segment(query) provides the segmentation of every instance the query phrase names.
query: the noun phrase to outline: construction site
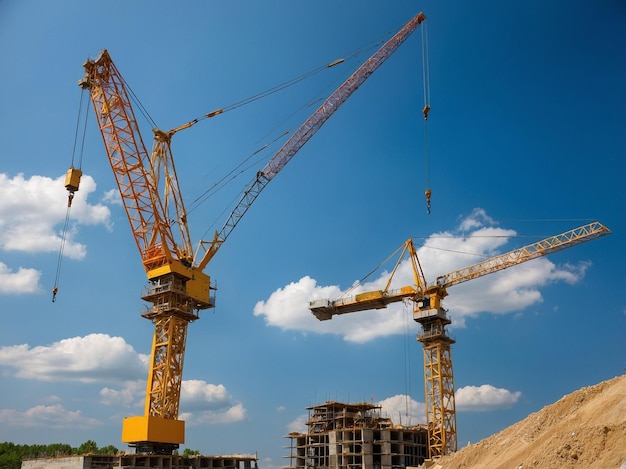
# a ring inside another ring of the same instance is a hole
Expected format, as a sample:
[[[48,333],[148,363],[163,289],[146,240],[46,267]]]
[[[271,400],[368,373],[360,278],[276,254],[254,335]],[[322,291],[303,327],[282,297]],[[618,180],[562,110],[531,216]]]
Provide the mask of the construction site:
[[[261,192],[332,115],[427,18],[420,12],[401,28],[339,86],[289,138],[247,186],[224,225],[209,238],[192,244],[187,215],[171,149],[171,137],[201,121],[222,114],[224,109],[217,109],[168,131],[154,129],[154,140],[151,152],[144,146],[132,103],[133,97],[107,49],[83,64],[84,75],[79,81],[80,88],[88,97],[117,186],[148,283],[141,297],[146,306],[141,315],[154,325],[143,414],[122,418],[121,441],[130,448],[115,455],[86,455],[23,459],[21,469],[259,469],[258,454],[180,455],[179,450],[185,443],[186,427],[179,414],[188,326],[200,318],[200,312],[216,308],[216,280],[204,271]],[[331,321],[335,316],[384,309],[397,302],[409,305],[422,349],[423,397],[426,421],[422,422],[394,422],[377,403],[328,401],[307,407],[306,431],[285,434],[285,469],[400,469],[426,467],[439,469],[493,467],[505,457],[500,450],[521,437],[512,433],[507,443],[497,442],[481,448],[483,454],[499,451],[499,457],[486,463],[474,455],[461,462],[445,462],[461,453],[458,442],[452,348],[456,341],[447,331],[452,321],[443,301],[459,285],[609,235],[612,231],[597,220],[482,260],[439,276],[432,282],[428,282],[411,237],[402,246],[384,287],[371,291],[347,292],[336,298],[311,298],[307,308],[318,321]],[[601,413],[597,424],[605,427],[601,450],[616,461],[626,457],[623,450],[607,451],[612,445],[626,447],[626,394],[623,376],[601,388],[611,395],[612,410]],[[66,172],[67,219],[84,171],[73,164]],[[516,451],[518,467],[558,467],[530,452]],[[393,283],[401,265],[410,265],[413,281],[409,286]],[[583,461],[581,448],[576,454],[563,449],[561,462]],[[578,400],[580,409],[601,391],[593,391]],[[424,187],[426,210],[431,213],[431,187]],[[427,99],[421,111],[424,123],[428,122],[430,103]],[[564,442],[568,432],[580,432],[582,421],[574,428],[560,429]],[[55,283],[51,298],[54,302],[59,289]],[[524,437],[528,444],[542,436]],[[426,79],[424,96],[430,95]],[[590,462],[584,468],[600,468]],[[542,428],[544,439],[550,428]]]

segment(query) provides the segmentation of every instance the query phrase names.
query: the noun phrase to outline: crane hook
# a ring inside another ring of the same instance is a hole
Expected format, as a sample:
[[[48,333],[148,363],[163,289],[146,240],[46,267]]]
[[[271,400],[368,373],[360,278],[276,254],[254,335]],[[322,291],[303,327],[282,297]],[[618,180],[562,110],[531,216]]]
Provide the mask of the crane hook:
[[[425,194],[427,206],[427,213],[430,214],[431,212],[431,196],[432,192],[430,188],[428,188],[425,190]]]

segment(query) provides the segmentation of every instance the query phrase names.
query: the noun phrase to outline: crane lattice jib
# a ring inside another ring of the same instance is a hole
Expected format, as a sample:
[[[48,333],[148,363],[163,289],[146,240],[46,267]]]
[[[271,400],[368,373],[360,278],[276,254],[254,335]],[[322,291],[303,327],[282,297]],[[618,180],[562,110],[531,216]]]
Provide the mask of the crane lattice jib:
[[[507,268],[533,259],[609,234],[610,230],[598,222],[594,222],[548,238],[540,241],[489,259],[439,277],[436,279],[437,286],[445,288]]]
[[[124,82],[108,53],[105,49],[95,61],[87,61],[84,65],[86,75],[80,84],[85,88],[89,88],[94,109],[103,138],[109,161],[112,168],[136,243],[140,252],[145,269],[149,271],[167,263],[177,251],[176,243],[171,231],[164,207],[158,192],[158,184],[136,120]]]
[[[242,198],[222,228],[215,236],[198,267],[202,270],[214,255],[256,198],[265,187],[285,166],[293,157],[310,139],[332,115],[367,79],[375,71],[384,63],[426,18],[423,13],[419,13],[382,46],[327,98],[324,102],[302,125],[276,153],[246,189]]]

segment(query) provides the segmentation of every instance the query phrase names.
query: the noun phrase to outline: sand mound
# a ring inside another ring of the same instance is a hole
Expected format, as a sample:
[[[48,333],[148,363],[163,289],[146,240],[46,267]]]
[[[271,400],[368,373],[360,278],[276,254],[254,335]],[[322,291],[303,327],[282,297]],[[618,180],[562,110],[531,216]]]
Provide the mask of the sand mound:
[[[540,468],[626,469],[626,374],[593,386],[583,388],[566,396],[508,428],[477,443],[466,446],[457,452],[442,458],[431,464],[430,469],[521,469]]]

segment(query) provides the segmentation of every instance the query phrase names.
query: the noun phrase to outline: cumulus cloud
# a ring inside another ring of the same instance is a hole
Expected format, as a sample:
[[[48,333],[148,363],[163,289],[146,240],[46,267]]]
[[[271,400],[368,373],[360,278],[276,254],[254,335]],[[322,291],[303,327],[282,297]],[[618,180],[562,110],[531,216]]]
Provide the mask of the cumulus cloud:
[[[65,219],[67,207],[67,192],[64,187],[64,175],[54,179],[43,176],[33,176],[26,178],[20,173],[12,178],[0,172],[0,249],[8,251],[16,251],[32,253],[45,252],[58,252],[61,242],[61,234],[60,230]],[[72,204],[70,225],[63,253],[70,258],[81,259],[86,255],[86,246],[75,240],[78,225],[101,225],[111,228],[109,208],[99,203],[94,205],[88,202],[88,196],[96,190],[96,184],[92,177],[83,174],[80,190],[76,194]]]
[[[359,312],[357,321],[352,315],[336,316],[330,321],[317,321],[308,309],[309,301],[317,299],[336,299],[342,296],[343,288],[337,285],[319,285],[315,279],[306,276],[272,292],[266,300],[257,302],[254,308],[254,314],[264,318],[267,325],[295,331],[339,335],[346,341],[363,343],[380,337],[405,333],[406,318],[410,316],[411,306],[403,303],[393,304],[384,309]],[[583,278],[590,263],[584,262],[574,265],[557,266],[544,256],[508,269],[467,282],[452,287],[445,302],[456,327],[462,327],[466,318],[482,313],[503,314],[522,310],[543,301],[541,289],[555,282],[577,283]],[[475,209],[470,215],[461,220],[455,230],[434,233],[425,240],[417,253],[428,284],[435,284],[436,277],[468,266],[515,248],[507,245],[517,233],[513,230],[496,226],[494,221],[481,209]],[[410,260],[402,260],[393,278],[391,289],[414,284],[414,278]],[[377,278],[350,289],[350,294],[383,289],[389,279],[390,271],[382,271]]]
[[[187,380],[182,382],[181,391],[181,399],[180,406],[183,411],[180,415],[180,419],[186,421],[189,425],[208,424],[231,423],[244,420],[246,416],[246,410],[241,403],[235,402],[222,384],[214,385],[201,380]]]
[[[134,407],[142,407],[145,401],[145,395],[146,385],[145,380],[125,381],[121,389],[115,389],[107,387],[101,389],[100,394],[101,403],[111,406]]]
[[[135,380],[145,377],[149,357],[138,353],[120,337],[112,337],[106,334],[90,334],[84,337],[76,337],[60,340],[49,345],[32,347],[27,344],[0,347],[0,365],[15,369],[15,377],[45,381],[70,381],[87,383]]]
[[[459,411],[486,411],[510,408],[510,407],[518,402],[522,394],[520,391],[513,392],[502,388],[497,388],[489,384],[485,384],[480,386],[466,386],[456,390],[455,394],[456,408]]]
[[[405,395],[396,395],[383,400],[378,403],[381,407],[381,413],[391,419],[394,423],[409,426],[426,423],[425,404],[416,401],[409,396]]]
[[[35,269],[29,268],[19,267],[16,271],[12,271],[8,266],[1,262],[0,263],[0,294],[24,294],[39,293],[42,289],[39,282],[42,273]]]
[[[331,321],[318,321],[311,313],[308,308],[309,301],[316,298],[337,298],[341,293],[339,286],[317,286],[317,282],[307,275],[299,280],[279,289],[272,293],[267,301],[261,301],[256,304],[253,311],[255,316],[263,316],[267,324],[286,330],[297,330],[303,332],[310,332],[336,334],[342,335],[346,341],[355,342],[364,342],[379,337],[403,333],[403,308],[398,306],[384,310],[360,312],[358,322],[353,321],[349,316],[337,316]],[[381,278],[373,282],[365,283],[352,292],[382,289],[386,279]]]
[[[89,383],[118,383],[118,386],[107,386],[102,388],[99,393],[101,403],[108,406],[129,408],[142,407],[145,401],[145,383],[149,362],[149,355],[139,354],[121,337],[112,337],[106,334],[90,334],[84,337],[76,337],[60,340],[49,345],[32,347],[27,344],[0,347],[0,366],[15,370],[13,375],[18,378],[46,381]],[[243,404],[235,401],[222,384],[215,385],[198,380],[183,380],[181,388],[181,419],[186,420],[191,424],[236,422],[246,419],[246,410]],[[43,416],[44,410],[62,412],[59,406],[33,408],[32,413]],[[12,410],[4,410],[7,417],[21,414]]]
[[[287,425],[287,429],[289,433],[307,433],[307,426],[306,424],[308,420],[308,414],[301,414],[294,420]]]
[[[66,409],[60,404],[46,406],[42,405],[36,406],[25,411],[19,411],[11,409],[0,409],[0,420],[5,425],[20,427],[43,427],[55,429],[90,429],[98,426],[102,424],[99,420],[84,416],[80,410],[72,411]]]

